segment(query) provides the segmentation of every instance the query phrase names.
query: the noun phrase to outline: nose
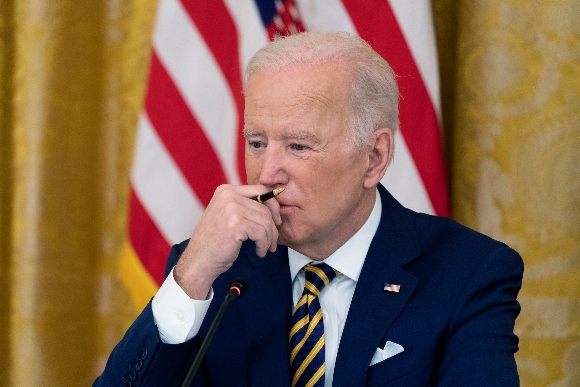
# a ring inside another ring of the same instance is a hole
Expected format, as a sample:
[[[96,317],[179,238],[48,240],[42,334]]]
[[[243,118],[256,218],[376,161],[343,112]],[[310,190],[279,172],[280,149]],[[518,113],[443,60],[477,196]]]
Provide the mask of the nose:
[[[259,179],[259,183],[265,186],[272,187],[286,184],[288,181],[288,176],[285,163],[285,159],[282,151],[273,147],[268,147],[262,156],[262,161]]]

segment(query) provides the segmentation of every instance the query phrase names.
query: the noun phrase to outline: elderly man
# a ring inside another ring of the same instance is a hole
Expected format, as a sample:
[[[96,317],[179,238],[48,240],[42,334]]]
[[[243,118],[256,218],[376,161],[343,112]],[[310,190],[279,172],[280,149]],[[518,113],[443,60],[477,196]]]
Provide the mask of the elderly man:
[[[247,291],[226,313],[193,384],[198,385],[235,386],[364,386],[514,386],[519,384],[514,357],[519,342],[512,329],[520,308],[516,299],[524,269],[519,255],[507,246],[461,226],[451,220],[416,213],[403,207],[379,184],[393,156],[394,136],[398,126],[398,90],[391,67],[360,38],[338,33],[304,33],[275,41],[262,49],[252,58],[247,70],[245,120],[247,186],[219,186],[189,241],[173,247],[168,260],[166,281],[111,354],[105,370],[95,385],[180,385],[233,279],[245,278]],[[286,190],[274,199],[261,203],[248,198],[282,187]]]

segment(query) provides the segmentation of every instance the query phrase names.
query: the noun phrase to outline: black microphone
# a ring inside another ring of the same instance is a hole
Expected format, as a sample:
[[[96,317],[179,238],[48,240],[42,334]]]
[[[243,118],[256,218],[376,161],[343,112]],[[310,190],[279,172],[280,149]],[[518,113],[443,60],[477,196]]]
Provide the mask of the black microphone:
[[[233,281],[230,285],[229,290],[217,313],[199,350],[181,387],[188,387],[190,386],[197,371],[203,359],[211,341],[216,331],[229,304],[234,300],[241,296],[244,292],[245,284],[243,280],[238,279]]]

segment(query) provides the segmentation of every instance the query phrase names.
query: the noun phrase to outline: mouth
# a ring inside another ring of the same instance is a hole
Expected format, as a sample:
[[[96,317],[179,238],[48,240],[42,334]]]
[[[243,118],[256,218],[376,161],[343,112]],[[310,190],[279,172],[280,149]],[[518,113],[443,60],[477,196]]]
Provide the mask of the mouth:
[[[280,213],[282,216],[287,215],[288,215],[299,210],[299,207],[294,205],[284,204],[280,204]]]
[[[295,204],[293,198],[289,196],[284,191],[281,195],[276,198],[280,207],[280,211],[284,213],[285,213],[299,209],[299,206]],[[287,195],[286,197],[284,196]]]

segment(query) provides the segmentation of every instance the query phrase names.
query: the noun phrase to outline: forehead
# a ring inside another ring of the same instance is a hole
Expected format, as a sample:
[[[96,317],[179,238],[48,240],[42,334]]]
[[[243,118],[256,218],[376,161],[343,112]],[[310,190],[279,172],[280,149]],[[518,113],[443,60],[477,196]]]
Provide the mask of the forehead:
[[[246,101],[245,114],[246,125],[251,124],[255,121],[268,117],[279,120],[289,116],[295,119],[311,119],[315,116],[326,119],[344,115],[348,109],[348,95],[350,74],[347,66],[339,62],[331,62],[313,65],[302,65],[286,70],[257,70],[247,82],[245,100]]]

